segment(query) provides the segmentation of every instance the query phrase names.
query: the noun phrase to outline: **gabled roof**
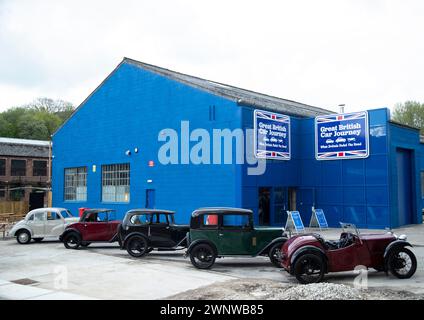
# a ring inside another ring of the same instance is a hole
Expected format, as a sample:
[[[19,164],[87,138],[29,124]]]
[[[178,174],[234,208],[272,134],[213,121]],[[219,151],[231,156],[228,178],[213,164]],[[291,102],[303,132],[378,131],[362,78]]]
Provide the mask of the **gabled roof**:
[[[306,117],[313,117],[318,115],[334,113],[332,111],[289,100],[284,99],[256,92],[217,82],[200,78],[152,65],[128,58],[124,58],[124,62],[132,64],[152,72],[196,88],[234,101],[240,105],[251,106],[297,116]]]
[[[124,63],[128,63],[157,74],[207,92],[219,96],[232,100],[241,106],[249,106],[296,116],[305,117],[314,117],[318,115],[330,114],[335,113],[329,110],[317,107],[256,92],[201,78],[185,74],[156,66],[125,57],[123,60],[75,110],[71,116],[54,132],[53,137],[69,120],[102,86]]]

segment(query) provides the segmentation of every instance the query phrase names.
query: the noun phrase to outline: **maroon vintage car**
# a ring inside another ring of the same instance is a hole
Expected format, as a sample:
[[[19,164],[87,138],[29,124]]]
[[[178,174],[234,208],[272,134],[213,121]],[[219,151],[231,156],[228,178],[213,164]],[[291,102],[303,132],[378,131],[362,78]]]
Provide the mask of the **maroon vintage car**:
[[[77,249],[81,246],[86,247],[94,242],[111,242],[120,241],[117,235],[119,224],[120,226],[121,221],[116,219],[116,214],[115,210],[107,209],[88,209],[83,212],[79,222],[68,225],[62,234],[59,238],[64,244],[67,249]]]
[[[358,266],[364,266],[367,268],[373,268],[378,271],[390,272],[395,276],[399,278],[410,278],[415,273],[417,266],[417,261],[415,256],[407,247],[413,247],[406,240],[406,236],[403,235],[398,237],[391,232],[384,234],[360,234],[356,227],[351,224],[342,224],[343,231],[338,241],[326,241],[318,234],[310,234],[298,235],[291,238],[282,246],[281,253],[281,264],[284,269],[296,277],[299,282],[304,284],[311,283],[320,282],[326,273],[333,272],[349,271],[353,270]],[[346,229],[355,229],[351,233]]]

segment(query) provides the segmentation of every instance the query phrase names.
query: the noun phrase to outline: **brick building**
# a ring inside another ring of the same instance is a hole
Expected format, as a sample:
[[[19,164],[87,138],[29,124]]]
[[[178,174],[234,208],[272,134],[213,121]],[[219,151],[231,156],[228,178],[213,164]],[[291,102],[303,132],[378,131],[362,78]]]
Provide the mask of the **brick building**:
[[[47,196],[50,185],[49,160],[50,148],[49,141],[32,140],[8,138],[0,138],[0,201],[24,201],[28,203],[30,210],[47,205]]]

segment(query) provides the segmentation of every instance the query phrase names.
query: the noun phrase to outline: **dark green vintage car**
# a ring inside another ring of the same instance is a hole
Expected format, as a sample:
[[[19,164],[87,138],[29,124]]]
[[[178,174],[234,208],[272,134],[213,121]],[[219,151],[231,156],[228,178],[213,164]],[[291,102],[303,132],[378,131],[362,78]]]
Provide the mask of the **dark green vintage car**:
[[[207,269],[211,267],[217,258],[229,256],[244,256],[248,257],[263,256],[268,256],[273,264],[280,267],[280,250],[287,238],[282,227],[254,227],[253,222],[253,212],[250,210],[234,208],[203,208],[194,211],[191,216],[190,229],[188,240],[189,244],[186,256],[189,255],[192,263],[196,268],[203,269]]]

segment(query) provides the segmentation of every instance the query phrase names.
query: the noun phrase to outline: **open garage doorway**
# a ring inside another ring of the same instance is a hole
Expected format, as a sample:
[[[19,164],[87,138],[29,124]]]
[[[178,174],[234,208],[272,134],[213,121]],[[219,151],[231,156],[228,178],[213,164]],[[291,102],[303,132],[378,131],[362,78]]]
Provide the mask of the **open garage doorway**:
[[[271,217],[271,188],[269,187],[261,187],[259,188],[258,199],[259,203],[258,205],[258,209],[259,225],[266,225],[264,226],[270,225]]]

